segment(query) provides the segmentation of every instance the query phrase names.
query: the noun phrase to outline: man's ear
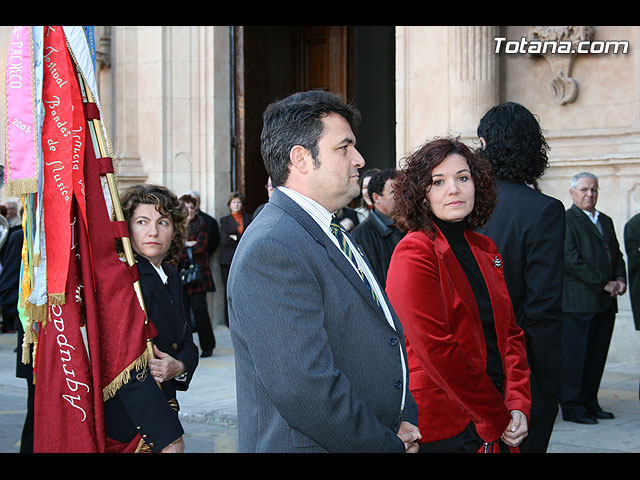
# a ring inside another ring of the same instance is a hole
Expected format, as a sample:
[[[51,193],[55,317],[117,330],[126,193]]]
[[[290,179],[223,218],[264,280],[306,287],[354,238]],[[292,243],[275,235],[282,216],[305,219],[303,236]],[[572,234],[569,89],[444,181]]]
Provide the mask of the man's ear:
[[[304,174],[308,172],[310,164],[311,156],[309,151],[304,147],[300,145],[295,145],[290,152],[290,160],[293,168],[295,168],[299,173]]]
[[[483,137],[479,137],[480,143],[481,141],[482,149],[482,150],[486,149],[486,142],[484,138]]]

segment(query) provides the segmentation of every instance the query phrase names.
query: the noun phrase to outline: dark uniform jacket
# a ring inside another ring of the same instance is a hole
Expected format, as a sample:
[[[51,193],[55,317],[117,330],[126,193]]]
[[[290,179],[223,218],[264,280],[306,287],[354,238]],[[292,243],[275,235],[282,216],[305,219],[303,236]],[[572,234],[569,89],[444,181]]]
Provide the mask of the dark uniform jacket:
[[[640,330],[640,237],[640,214],[637,214],[629,220],[625,226],[624,231],[624,239],[625,247],[628,259],[628,270],[629,290],[630,298],[634,320],[636,330]]]
[[[401,232],[394,224],[393,220],[373,208],[365,221],[354,228],[351,234],[355,241],[361,246],[365,253],[382,288],[386,289],[386,278],[390,260],[396,245],[404,236],[404,232]]]
[[[617,313],[617,300],[604,291],[604,287],[608,281],[619,279],[626,281],[626,267],[616,236],[611,218],[600,212],[598,220],[602,228],[602,234],[588,217],[574,204],[566,213],[565,259],[564,264],[565,268],[563,294],[563,311],[589,313],[605,312],[610,308]]]
[[[180,254],[179,269],[188,268],[191,263],[197,265],[200,271],[201,277],[201,281],[185,287],[185,291],[187,295],[191,295],[201,292],[216,292],[215,284],[211,270],[210,263],[210,259],[208,250],[209,240],[208,226],[204,217],[197,214],[189,224],[188,229],[188,240],[197,241],[193,247],[184,248]],[[190,259],[187,251],[190,248],[192,259]]]
[[[160,350],[183,362],[186,368],[186,374],[182,380],[174,379],[164,382],[159,387],[147,368],[141,372],[132,371],[130,381],[121,387],[116,395],[105,403],[105,422],[107,437],[122,443],[129,443],[138,433],[153,452],[158,451],[180,437],[184,432],[178,417],[178,405],[175,391],[187,389],[198,363],[198,350],[193,341],[191,330],[185,316],[182,301],[182,287],[176,270],[167,264],[161,264],[168,277],[166,286],[148,260],[138,256],[137,261],[142,291],[148,316],[158,331],[158,336],[153,339],[154,345]]]
[[[220,244],[219,263],[222,265],[230,265],[236,250],[238,243],[243,235],[238,232],[238,225],[232,215],[228,215],[220,219]],[[253,219],[252,214],[243,213],[243,232],[245,231]],[[236,240],[230,237],[230,235],[236,235]]]
[[[525,330],[529,363],[532,375],[531,384],[533,405],[532,415],[541,415],[545,400],[554,405],[560,383],[562,298],[563,249],[565,234],[565,208],[559,200],[537,191],[523,183],[497,180],[497,204],[488,223],[477,231],[494,239],[502,256],[505,279],[512,302],[517,324]]]

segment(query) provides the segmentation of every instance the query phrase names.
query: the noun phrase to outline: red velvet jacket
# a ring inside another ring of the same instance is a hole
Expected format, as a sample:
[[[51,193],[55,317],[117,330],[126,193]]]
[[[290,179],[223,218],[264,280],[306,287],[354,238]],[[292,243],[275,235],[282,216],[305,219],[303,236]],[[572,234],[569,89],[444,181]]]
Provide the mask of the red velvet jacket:
[[[502,260],[493,241],[488,237],[466,230],[465,236],[477,261],[490,293],[494,315],[498,346],[505,375],[504,394],[503,398],[486,373],[486,346],[479,312],[472,289],[453,251],[440,231],[435,226],[437,235],[433,240],[423,231],[411,232],[397,245],[391,260],[387,280],[387,294],[405,330],[408,360],[410,369],[410,388],[419,408],[419,426],[423,443],[454,437],[473,421],[481,438],[487,442],[499,439],[511,420],[509,410],[520,410],[529,418],[530,402],[529,368],[526,359],[524,333],[516,324],[501,264]]]

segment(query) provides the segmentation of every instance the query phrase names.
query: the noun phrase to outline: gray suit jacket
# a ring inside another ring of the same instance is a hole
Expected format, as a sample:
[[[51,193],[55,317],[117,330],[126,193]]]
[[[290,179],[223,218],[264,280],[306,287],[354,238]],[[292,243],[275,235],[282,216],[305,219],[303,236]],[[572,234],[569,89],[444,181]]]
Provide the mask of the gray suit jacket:
[[[349,262],[311,217],[290,198],[276,189],[268,203],[247,229],[238,247],[231,268],[227,291],[231,335],[235,352],[239,445],[240,452],[404,452],[404,447],[396,433],[402,419],[417,426],[417,407],[408,388],[408,370],[404,383],[406,403],[403,413],[400,408],[403,391],[400,348],[406,360],[404,336],[400,323],[393,312],[396,329],[391,328]]]

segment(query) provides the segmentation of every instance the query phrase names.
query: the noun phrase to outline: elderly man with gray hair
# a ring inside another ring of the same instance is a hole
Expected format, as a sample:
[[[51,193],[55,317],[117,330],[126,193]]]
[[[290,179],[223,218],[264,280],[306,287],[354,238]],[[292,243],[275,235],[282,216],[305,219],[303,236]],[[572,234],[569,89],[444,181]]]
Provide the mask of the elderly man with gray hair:
[[[612,336],[617,305],[616,297],[625,293],[627,284],[625,264],[611,218],[596,209],[598,194],[598,178],[593,174],[585,172],[573,176],[569,192],[574,203],[566,212],[565,255],[564,268],[563,307],[564,314],[562,339],[563,355],[563,375],[560,393],[560,402],[564,420],[585,424],[597,424],[599,419],[611,419],[615,416],[610,412],[603,411],[598,402],[597,396]]]

